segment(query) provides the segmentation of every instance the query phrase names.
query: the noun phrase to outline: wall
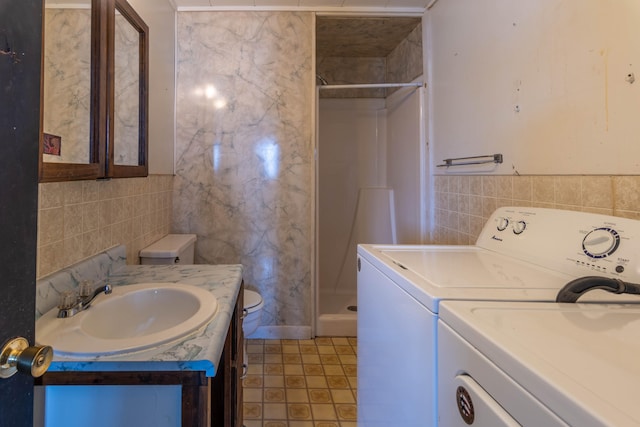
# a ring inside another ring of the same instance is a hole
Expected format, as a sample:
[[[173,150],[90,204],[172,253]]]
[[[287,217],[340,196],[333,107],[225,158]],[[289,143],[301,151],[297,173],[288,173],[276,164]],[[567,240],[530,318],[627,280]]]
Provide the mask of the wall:
[[[108,181],[82,181],[39,184],[37,277],[41,278],[64,267],[69,266],[118,244],[124,244],[127,248],[127,264],[139,264],[138,251],[152,242],[169,233],[172,208],[172,187],[173,177],[169,175],[156,175],[146,178],[115,179]]]
[[[638,173],[640,122],[640,86],[627,80],[640,62],[640,5],[632,1],[608,2],[593,0],[577,3],[556,0],[516,2],[493,0],[479,4],[453,0],[440,1],[425,15],[426,29],[424,37],[429,64],[430,156],[434,165],[449,157],[504,153],[505,163],[497,167],[433,169],[433,209],[432,244],[473,244],[491,213],[500,205],[537,206],[593,212],[640,219],[640,179]]]
[[[182,12],[178,14],[176,172],[174,199],[173,230],[197,234],[196,263],[240,263],[244,265],[244,281],[248,288],[258,289],[265,301],[261,333],[310,337],[311,313],[312,219],[313,187],[312,164],[313,155],[312,132],[312,39],[314,22],[312,13],[264,12]]]
[[[127,248],[127,264],[139,263],[137,251],[170,232],[172,200],[174,134],[175,74],[175,11],[169,0],[129,0],[131,4],[149,27],[149,170],[151,175],[147,178],[119,179],[108,181],[85,181],[39,184],[37,277],[40,278],[118,244],[125,244]],[[60,55],[51,55],[51,60],[65,58]],[[47,10],[47,17],[53,17],[53,10]],[[77,9],[67,13],[80,13]],[[79,38],[75,36],[66,39]]]
[[[356,239],[365,235],[356,236],[356,220],[373,219],[377,216],[363,210],[365,201],[359,199],[359,189],[387,187],[386,111],[384,99],[321,99],[319,103],[318,156],[318,273],[320,296],[320,312],[326,312],[324,293],[356,293]],[[388,223],[381,222],[378,228],[386,230]],[[369,241],[368,243],[393,243],[390,241]],[[357,206],[361,217],[357,219]],[[370,239],[373,233],[367,233]]]
[[[502,206],[533,206],[590,212],[618,216],[640,220],[640,177],[636,176],[550,176],[435,176],[435,214],[434,243],[451,244],[474,244],[484,224],[495,209]]]
[[[534,175],[541,174],[637,174],[640,169],[640,82],[631,80],[628,75],[640,77],[640,3],[633,0],[608,1],[600,0],[569,1],[561,0],[527,1],[493,0],[478,2],[447,0],[437,2],[426,14],[431,69],[430,94],[434,107],[431,118],[433,162],[440,163],[444,158],[503,153],[505,162],[498,167],[478,170],[486,173]]]
[[[176,13],[171,0],[128,0],[133,7],[149,27],[149,174],[172,174],[174,170],[175,112],[175,45],[176,41],[175,18]]]

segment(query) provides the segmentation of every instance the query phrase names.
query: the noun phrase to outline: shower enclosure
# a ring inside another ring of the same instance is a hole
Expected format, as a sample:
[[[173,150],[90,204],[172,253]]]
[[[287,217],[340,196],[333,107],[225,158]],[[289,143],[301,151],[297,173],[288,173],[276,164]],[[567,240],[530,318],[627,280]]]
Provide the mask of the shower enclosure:
[[[421,82],[400,85],[322,85],[318,87],[317,130],[317,196],[316,319],[315,330],[317,336],[355,336],[357,316],[356,271],[356,246],[360,243],[391,243],[408,244],[423,243],[426,235],[426,148],[424,132],[424,89]],[[384,89],[392,86],[401,86],[398,90],[385,98],[320,98],[319,93],[324,90],[340,91],[367,88]]]

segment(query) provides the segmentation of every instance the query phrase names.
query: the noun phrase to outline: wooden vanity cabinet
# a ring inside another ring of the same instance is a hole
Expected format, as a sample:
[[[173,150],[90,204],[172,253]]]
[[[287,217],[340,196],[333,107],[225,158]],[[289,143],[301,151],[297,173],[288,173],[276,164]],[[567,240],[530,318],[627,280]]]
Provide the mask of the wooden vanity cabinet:
[[[215,377],[210,378],[200,371],[146,371],[128,372],[124,371],[104,372],[48,372],[34,382],[39,386],[60,385],[177,385],[181,386],[181,427],[243,427],[242,412],[243,334],[242,330],[244,285],[240,289],[236,304],[227,334],[222,356]]]
[[[242,379],[243,373],[243,342],[244,338],[242,326],[244,305],[243,303],[244,285],[242,285],[239,293],[226,340],[219,369],[219,374],[212,378],[211,397],[211,413],[216,414],[223,414],[223,416],[213,416],[212,421],[212,427],[243,427],[243,411],[242,407],[243,397]]]

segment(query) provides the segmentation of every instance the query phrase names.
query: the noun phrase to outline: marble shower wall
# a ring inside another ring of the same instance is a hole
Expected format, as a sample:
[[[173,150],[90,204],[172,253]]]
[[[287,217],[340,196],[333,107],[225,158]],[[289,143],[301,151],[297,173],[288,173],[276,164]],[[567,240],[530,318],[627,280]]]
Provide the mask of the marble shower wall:
[[[312,214],[313,189],[312,184],[312,49],[313,17],[311,13],[277,12],[180,12],[178,16],[176,174],[174,188],[173,232],[197,233],[196,263],[240,263],[245,266],[244,279],[247,288],[259,290],[265,302],[262,324],[275,330],[282,327],[301,327],[310,335],[311,316]]]

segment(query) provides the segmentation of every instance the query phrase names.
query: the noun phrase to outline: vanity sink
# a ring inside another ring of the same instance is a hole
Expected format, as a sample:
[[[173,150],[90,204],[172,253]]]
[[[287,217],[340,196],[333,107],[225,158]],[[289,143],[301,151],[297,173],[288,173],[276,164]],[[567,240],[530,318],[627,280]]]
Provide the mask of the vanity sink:
[[[202,328],[215,316],[218,306],[216,298],[208,291],[191,285],[171,283],[145,283],[114,287],[110,294],[98,296],[89,308],[71,317],[57,318],[58,309],[54,308],[42,316],[36,323],[36,340],[39,344],[52,346],[56,355],[76,357],[92,357],[119,354],[140,351],[186,337]]]

